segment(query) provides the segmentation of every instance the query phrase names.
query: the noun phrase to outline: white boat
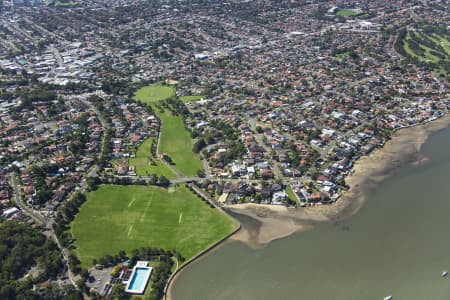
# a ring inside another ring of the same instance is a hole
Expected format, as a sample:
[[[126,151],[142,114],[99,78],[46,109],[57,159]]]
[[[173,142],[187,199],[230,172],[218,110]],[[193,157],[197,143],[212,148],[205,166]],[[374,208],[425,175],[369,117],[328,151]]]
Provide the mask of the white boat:
[[[392,295],[390,295],[383,298],[385,300],[392,300],[393,299]]]
[[[443,270],[441,274],[441,277],[447,277],[448,275],[448,271],[447,270]]]

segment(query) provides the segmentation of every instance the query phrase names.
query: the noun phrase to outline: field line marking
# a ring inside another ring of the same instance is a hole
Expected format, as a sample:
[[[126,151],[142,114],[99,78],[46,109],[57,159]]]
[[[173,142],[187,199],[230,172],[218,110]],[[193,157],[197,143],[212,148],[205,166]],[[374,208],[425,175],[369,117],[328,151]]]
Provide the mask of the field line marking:
[[[133,198],[128,205],[128,208],[130,208],[133,203],[134,203],[136,199],[134,196]]]
[[[151,204],[153,198],[153,194],[152,194],[150,199],[147,203],[143,214],[140,219],[140,222],[143,222],[146,215],[146,213],[148,209]]]
[[[180,244],[194,237],[194,236],[195,235],[191,234],[187,236],[186,236],[182,239],[177,241],[177,244]]]
[[[180,213],[179,218],[179,225],[181,223],[182,217],[182,213]]]
[[[133,225],[132,225],[129,227],[128,234],[127,234],[129,237],[133,228]]]

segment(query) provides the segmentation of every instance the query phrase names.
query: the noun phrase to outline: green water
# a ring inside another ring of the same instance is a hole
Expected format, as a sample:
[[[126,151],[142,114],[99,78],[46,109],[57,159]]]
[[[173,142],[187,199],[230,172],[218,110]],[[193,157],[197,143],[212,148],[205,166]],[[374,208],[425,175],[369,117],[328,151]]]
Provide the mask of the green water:
[[[228,243],[186,269],[173,287],[174,300],[229,299],[318,299],[322,300],[381,299],[388,295],[393,295],[393,299],[424,300],[450,300],[450,278],[440,278],[441,271],[450,267],[450,129],[446,129],[432,136],[422,150],[431,160],[418,167],[404,167],[371,192],[367,203],[358,213],[339,224],[323,224],[311,231],[297,234],[275,242],[260,250],[253,250],[240,243]]]

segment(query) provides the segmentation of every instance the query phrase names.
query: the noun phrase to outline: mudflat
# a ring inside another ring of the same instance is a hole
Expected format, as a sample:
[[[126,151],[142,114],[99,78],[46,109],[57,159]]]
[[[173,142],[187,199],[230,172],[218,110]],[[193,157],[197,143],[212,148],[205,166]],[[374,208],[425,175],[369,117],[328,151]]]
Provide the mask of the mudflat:
[[[292,208],[281,206],[254,204],[227,205],[225,208],[239,220],[245,218],[254,220],[250,222],[241,222],[243,228],[230,239],[243,242],[252,247],[260,247],[274,240],[288,236],[296,232],[312,229],[317,224],[321,222],[336,222],[355,214],[366,202],[368,194],[382,181],[388,176],[392,175],[397,168],[409,164],[418,164],[428,159],[420,151],[422,146],[431,134],[450,126],[450,114],[428,123],[404,128],[395,132],[382,148],[376,150],[367,156],[363,156],[355,162],[352,174],[346,177],[346,182],[350,188],[346,191],[342,195],[334,204]]]

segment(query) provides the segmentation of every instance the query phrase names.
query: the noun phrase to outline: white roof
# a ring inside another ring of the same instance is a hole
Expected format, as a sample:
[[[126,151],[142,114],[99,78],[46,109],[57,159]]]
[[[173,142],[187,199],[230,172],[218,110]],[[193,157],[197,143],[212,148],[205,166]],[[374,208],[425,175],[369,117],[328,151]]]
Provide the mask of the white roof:
[[[18,210],[19,212],[18,208],[14,207],[7,209],[3,211],[3,216],[8,216],[13,214],[17,212]]]
[[[137,261],[136,266],[139,267],[147,267],[148,265],[148,261]]]

